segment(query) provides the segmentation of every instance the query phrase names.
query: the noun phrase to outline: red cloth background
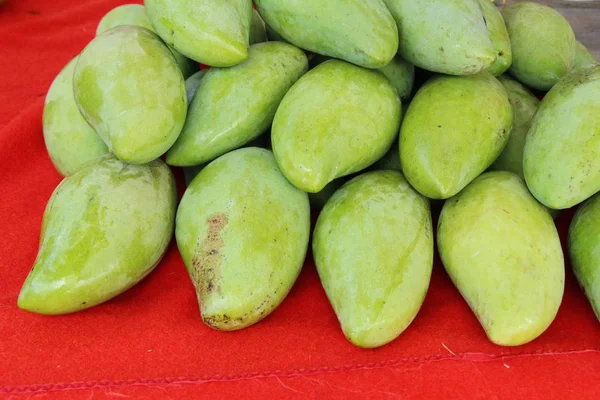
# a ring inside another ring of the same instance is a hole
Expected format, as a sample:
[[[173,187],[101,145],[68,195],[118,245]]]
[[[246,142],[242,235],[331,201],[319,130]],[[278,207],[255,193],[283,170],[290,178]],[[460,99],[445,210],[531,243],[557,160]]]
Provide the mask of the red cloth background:
[[[514,348],[504,348],[491,344],[437,260],[430,289],[423,307],[413,324],[393,343],[377,350],[360,350],[345,340],[317,277],[312,261],[308,261],[295,287],[281,306],[266,320],[246,330],[230,333],[214,332],[201,322],[194,292],[174,243],[160,266],[139,285],[111,301],[86,311],[59,317],[40,316],[19,310],[15,305],[19,290],[36,256],[41,219],[45,204],[60,179],[45,151],[40,125],[44,96],[55,74],[93,38],[96,26],[103,14],[123,1],[113,0],[7,0],[0,11],[0,398],[121,398],[127,396],[151,398],[420,398],[429,397],[460,398],[526,398],[530,399],[597,398],[600,392],[600,326],[568,267],[565,297],[555,322],[540,338],[527,345]],[[567,212],[557,221],[563,240],[572,212]]]

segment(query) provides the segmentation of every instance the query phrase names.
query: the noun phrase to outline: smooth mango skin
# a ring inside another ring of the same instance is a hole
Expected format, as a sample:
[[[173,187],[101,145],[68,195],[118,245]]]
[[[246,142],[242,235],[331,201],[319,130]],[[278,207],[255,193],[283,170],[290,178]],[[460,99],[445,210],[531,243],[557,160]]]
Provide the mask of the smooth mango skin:
[[[176,166],[191,166],[210,161],[227,152],[240,147],[263,133],[271,123],[281,100],[289,89],[308,70],[308,61],[304,52],[292,45],[280,42],[267,42],[251,46],[247,60],[237,66],[228,68],[211,68],[201,80],[189,109],[187,121],[179,138],[167,154],[167,163]]]
[[[285,96],[277,110],[272,127],[272,147],[279,166],[289,181],[297,187],[307,192],[318,193],[332,180],[365,169],[383,156],[389,149],[397,135],[401,116],[401,103],[396,90],[389,80],[380,72],[366,69],[338,60],[329,60],[311,70],[296,82]]]
[[[580,285],[583,289],[599,321],[600,321],[600,260],[598,256],[600,249],[600,195],[595,195],[580,206],[575,215],[569,228],[568,237],[568,246],[571,263],[576,277]]]
[[[407,100],[411,95],[414,82],[414,73],[415,75],[414,65],[404,60],[400,56],[396,56],[389,64],[379,69],[392,83],[398,92],[399,95],[402,100]]]
[[[384,0],[397,23],[399,32],[399,54],[406,60],[421,68],[431,71],[454,75],[471,75],[487,69],[496,61],[496,52],[490,40],[483,16],[482,10],[477,0],[432,0],[426,1],[404,0]]]
[[[407,179],[416,190],[432,199],[446,199],[456,194],[492,164],[501,152],[508,140],[513,121],[513,115],[507,92],[499,81],[487,72],[471,76],[436,76],[424,84],[417,93],[410,104],[404,118],[400,133],[400,157],[402,169]]]
[[[504,20],[500,11],[492,1],[488,0],[478,0],[482,10],[490,39],[496,51],[496,60],[487,70],[491,75],[498,76],[506,72],[512,63],[512,50],[508,32]]]
[[[303,49],[341,59],[366,68],[382,68],[391,61],[398,49],[398,32],[393,18],[382,0],[257,0],[255,3],[260,14],[269,26],[287,41]]]
[[[87,123],[77,107],[73,93],[73,75],[78,56],[70,61],[54,79],[46,96],[43,114],[43,134],[46,148],[54,166],[61,175],[66,176],[71,174],[83,166],[109,153],[107,147],[91,126]]]
[[[313,254],[321,281],[346,336],[356,346],[368,348],[378,347],[390,342],[402,333],[414,319],[422,304],[428,288],[433,264],[433,239],[431,215],[428,200],[415,191],[398,171],[374,171],[358,176],[347,183],[332,196],[319,216],[313,236]]]
[[[69,313],[85,309],[106,301],[134,286],[153,270],[162,257],[172,237],[177,201],[177,196],[174,177],[163,161],[157,160],[145,165],[126,164],[110,155],[83,168],[63,180],[55,190],[46,207],[43,219],[39,252],[32,269],[25,282],[18,298],[18,306],[22,309],[36,313],[53,315]]]
[[[184,0],[145,0],[145,7],[150,21],[158,35],[169,45],[184,55],[203,64],[219,67],[228,67],[238,64],[246,59],[248,55],[249,37],[252,14],[252,2],[248,0],[196,0],[192,1]]]
[[[292,186],[281,173],[270,150],[256,148],[244,148],[229,153],[212,162],[199,173],[187,189],[181,201],[176,219],[176,235],[178,247],[195,287],[203,321],[210,327],[221,330],[233,330],[245,328],[263,319],[281,303],[293,285],[302,267],[308,246],[310,226],[310,208],[307,194]]]
[[[268,41],[266,27],[265,23],[257,11],[253,9],[251,22],[249,34],[249,43],[250,45],[264,42]]]
[[[107,13],[100,21],[96,31],[96,36],[104,32],[115,27],[125,25],[131,25],[140,26],[150,30],[154,31],[146,13],[144,6],[139,4],[127,4],[116,7]],[[198,70],[198,64],[184,56],[173,48],[169,48],[175,58],[184,78],[188,77]]]
[[[125,162],[136,164],[146,163],[159,157],[169,149],[178,137],[185,121],[187,109],[186,95],[183,77],[172,54],[156,34],[144,28],[127,25],[114,28],[98,36],[90,42],[80,55],[74,74],[74,91],[76,103],[85,119],[98,133],[113,154]]]
[[[451,279],[473,311],[492,342],[504,346],[517,346],[533,340],[543,333],[551,323],[556,315],[562,299],[564,287],[564,259],[558,234],[552,218],[545,207],[538,203],[529,192],[522,179],[507,171],[494,171],[481,175],[456,196],[445,202],[438,223],[437,238],[438,248],[443,264]]]
[[[208,69],[203,69],[198,71],[189,77],[185,81],[185,86],[187,98],[187,103],[189,107],[196,92],[198,87],[201,80],[208,71]]]
[[[523,155],[526,138],[534,116],[539,106],[540,102],[528,89],[517,81],[512,79],[505,74],[497,78],[507,90],[509,100],[512,107],[514,118],[514,122],[507,145],[502,152],[490,167],[491,170],[503,170],[512,172],[524,179],[523,168]]]
[[[581,42],[577,41],[576,46],[576,54],[573,68],[580,68],[590,66],[598,63],[597,59]]]
[[[573,68],[576,51],[576,40],[572,29],[568,22],[561,14],[550,7],[540,4],[529,2],[518,2],[505,7],[502,12],[509,34],[513,56],[513,62],[508,71],[521,82],[533,88],[546,91],[556,84],[562,76],[566,74]]]
[[[528,132],[524,150],[524,175],[528,186],[532,193],[540,202],[553,209],[564,209],[569,208],[585,200],[600,190],[600,64],[589,67],[577,69],[560,80],[547,94],[542,101]]]

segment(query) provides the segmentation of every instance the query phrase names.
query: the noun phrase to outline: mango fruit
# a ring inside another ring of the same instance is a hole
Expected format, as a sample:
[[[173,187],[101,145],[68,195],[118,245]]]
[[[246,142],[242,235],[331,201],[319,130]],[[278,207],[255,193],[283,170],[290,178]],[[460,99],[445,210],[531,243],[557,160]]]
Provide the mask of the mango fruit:
[[[185,81],[185,86],[187,98],[187,103],[189,107],[196,92],[198,87],[201,80],[208,71],[208,69],[203,69],[198,71],[189,77]]]
[[[257,11],[253,9],[251,22],[249,34],[249,43],[250,45],[264,42],[268,41],[265,23]]]
[[[491,74],[495,76],[501,75],[509,68],[512,63],[512,50],[508,32],[504,20],[500,11],[496,6],[493,1],[487,0],[478,0],[483,12],[484,17],[490,39],[496,51],[496,61],[486,70]]]
[[[157,160],[145,165],[134,165],[125,163],[109,155],[94,163],[86,166],[64,179],[55,190],[46,207],[43,218],[38,255],[18,297],[18,305],[21,309],[42,314],[65,314],[88,308],[106,301],[131,288],[151,272],[163,256],[172,237],[177,200],[174,177],[163,161]]]
[[[145,0],[145,7],[150,21],[156,32],[165,43],[187,57],[204,64],[219,67],[226,67],[238,64],[247,58],[248,52],[250,28],[252,17],[252,2],[248,0],[196,0],[192,1],[184,0]]]
[[[317,0],[290,1],[276,0],[257,0],[255,3],[260,14],[271,29],[276,32],[287,41],[303,49],[344,60],[368,68],[381,68],[391,61],[398,49],[398,32],[393,19],[382,0],[331,0],[327,1]]]
[[[499,81],[487,72],[469,76],[436,76],[423,85],[414,97],[405,114],[400,133],[400,158],[402,169],[407,179],[416,190],[432,199],[446,199],[456,194],[492,164],[501,152],[509,138],[513,122],[513,115],[507,92]]]
[[[212,160],[225,153],[241,146],[262,134],[272,122],[278,106],[287,91],[308,69],[308,61],[304,52],[292,45],[280,42],[267,42],[251,46],[247,60],[236,66],[228,68],[211,68],[201,80],[188,112],[188,117],[180,137],[167,154],[167,164],[179,166],[194,166]]]
[[[490,39],[484,18],[482,9],[477,0],[432,0],[426,1],[404,0],[384,0],[397,23],[399,34],[399,53],[404,59],[421,68],[436,72],[453,75],[471,75],[487,69],[496,61],[496,51]]]
[[[580,206],[577,211],[570,225],[568,235],[568,246],[571,263],[576,277],[580,285],[583,289],[589,301],[598,320],[600,321],[600,261],[597,256],[600,249],[600,195],[595,195]]]
[[[178,247],[195,287],[203,321],[210,327],[221,330],[236,330],[252,325],[269,315],[284,299],[294,283],[302,267],[308,246],[310,226],[310,208],[307,194],[291,185],[280,172],[271,151],[257,148],[244,148],[229,153],[210,163],[193,180],[183,196],[176,216],[176,235]]]
[[[545,207],[537,202],[529,192],[522,179],[507,171],[495,171],[482,174],[457,195],[444,204],[438,223],[437,238],[438,247],[442,262],[451,279],[480,322],[491,342],[505,346],[516,346],[532,341],[544,332],[555,318],[562,299],[564,287],[564,259],[558,234],[551,216]]]
[[[114,8],[105,15],[100,21],[96,31],[97,36],[112,28],[125,25],[133,25],[142,27],[154,31],[146,13],[144,6],[139,4],[125,4]],[[198,64],[184,56],[173,48],[169,48],[175,58],[184,78],[188,77],[198,70]]]
[[[577,41],[576,48],[576,52],[574,64],[574,68],[580,68],[592,65],[599,63],[597,58],[584,46],[581,42]]]
[[[414,65],[404,60],[400,56],[396,56],[389,64],[379,69],[392,83],[398,92],[398,94],[402,100],[407,100],[411,95],[414,82],[414,78],[415,72]]]
[[[53,81],[46,96],[43,114],[43,135],[47,151],[54,166],[61,175],[66,176],[71,174],[83,166],[109,153],[107,147],[91,126],[87,123],[77,107],[73,93],[73,75],[78,56],[70,61],[60,72]]]
[[[356,346],[368,348],[378,347],[390,342],[402,333],[417,315],[428,289],[433,263],[433,239],[431,215],[428,200],[415,191],[398,171],[372,171],[359,176],[348,182],[331,197],[320,214],[315,228],[313,240],[313,254],[321,282],[332,305],[346,337]]]
[[[577,46],[575,36],[571,27],[568,22],[560,13],[548,6],[531,2],[517,2],[504,8],[502,12],[510,38],[513,60],[509,72],[521,82],[533,88],[546,91],[556,84],[559,80],[573,68]]]
[[[114,28],[98,36],[89,43],[80,55],[75,69],[73,81],[75,100],[83,116],[101,137],[112,153],[125,162],[137,164],[147,163],[159,157],[168,150],[178,137],[185,121],[187,108],[184,80],[172,54],[156,34],[144,28],[126,25]]]
[[[523,155],[526,138],[534,116],[539,106],[540,101],[524,86],[515,80],[505,75],[501,75],[498,79],[508,92],[508,96],[513,112],[514,118],[514,122],[507,145],[502,152],[490,167],[491,170],[500,170],[509,171],[514,173],[524,179],[523,168]]]
[[[370,70],[338,60],[329,60],[313,69],[299,79],[284,97],[276,113],[272,127],[272,146],[278,164],[286,178],[298,188],[311,193],[318,193],[332,180],[364,169],[380,159],[389,149],[397,135],[401,116],[401,103],[395,88],[381,72]]]
[[[585,200],[600,190],[600,64],[588,67],[576,69],[559,81],[543,99],[533,119],[524,148],[524,175],[531,193],[541,202],[552,209],[562,209],[569,208]]]

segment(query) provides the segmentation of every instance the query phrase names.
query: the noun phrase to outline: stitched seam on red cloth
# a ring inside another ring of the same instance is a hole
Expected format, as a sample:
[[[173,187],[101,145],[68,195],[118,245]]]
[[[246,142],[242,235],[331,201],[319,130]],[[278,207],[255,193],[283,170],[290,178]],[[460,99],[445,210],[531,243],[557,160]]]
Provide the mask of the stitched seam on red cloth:
[[[432,362],[452,360],[456,361],[479,362],[487,362],[520,358],[551,356],[567,356],[590,353],[600,353],[600,349],[577,349],[579,350],[533,351],[535,352],[489,354],[481,353],[461,353],[454,355],[441,354],[425,357],[417,357],[362,364],[284,371],[278,370],[267,372],[260,372],[232,375],[222,375],[193,378],[178,377],[166,378],[119,380],[113,381],[96,381],[16,386],[6,386],[0,387],[0,393],[34,393],[115,387],[144,386],[163,386],[175,384],[201,384],[211,382],[220,382],[261,379],[275,377],[292,377],[326,373],[347,372],[359,370],[367,370],[392,367],[404,364],[421,364]]]

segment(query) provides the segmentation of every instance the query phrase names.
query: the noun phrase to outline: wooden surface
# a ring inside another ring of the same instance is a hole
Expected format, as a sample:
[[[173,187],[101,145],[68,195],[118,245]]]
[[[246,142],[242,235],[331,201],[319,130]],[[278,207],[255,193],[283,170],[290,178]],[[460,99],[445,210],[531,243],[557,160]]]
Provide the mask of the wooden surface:
[[[571,24],[578,40],[591,50],[600,61],[600,0],[529,0],[551,6],[564,15]],[[514,0],[507,0],[507,4],[518,2]],[[498,0],[496,4],[502,3],[502,1]]]

